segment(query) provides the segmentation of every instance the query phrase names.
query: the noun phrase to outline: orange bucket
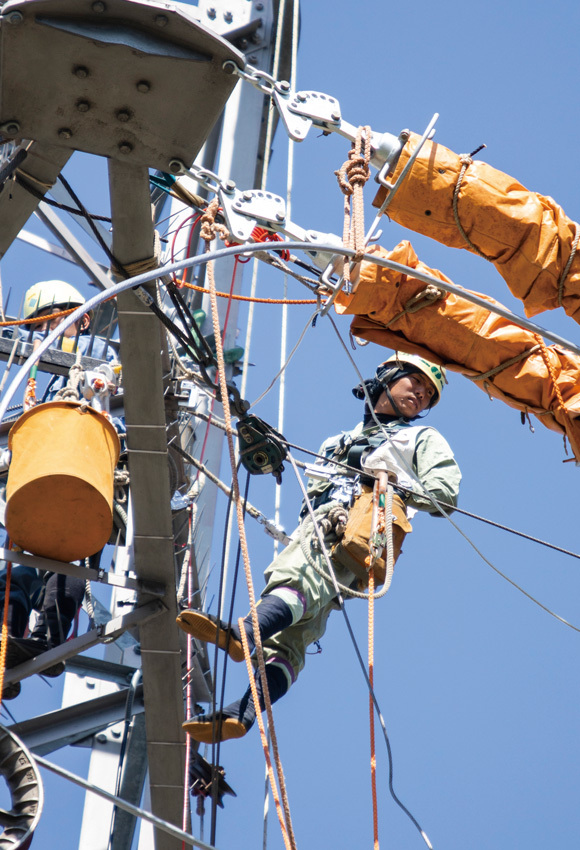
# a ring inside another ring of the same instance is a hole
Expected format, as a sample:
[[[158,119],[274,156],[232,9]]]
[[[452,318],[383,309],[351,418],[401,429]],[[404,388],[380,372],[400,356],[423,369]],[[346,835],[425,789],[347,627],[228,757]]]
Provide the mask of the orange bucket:
[[[83,559],[99,551],[108,541],[112,527],[112,511],[114,488],[114,471],[119,457],[120,445],[116,431],[107,418],[90,407],[86,408],[75,402],[51,402],[34,407],[22,415],[9,431],[8,446],[12,453],[6,492],[6,527],[12,542],[33,554],[67,562]]]

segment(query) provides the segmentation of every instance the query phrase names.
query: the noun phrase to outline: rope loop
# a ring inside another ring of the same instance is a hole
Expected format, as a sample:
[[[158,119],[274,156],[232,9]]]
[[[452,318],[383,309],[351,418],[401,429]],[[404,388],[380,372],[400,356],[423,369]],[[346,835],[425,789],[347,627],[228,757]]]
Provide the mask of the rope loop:
[[[343,260],[343,272],[344,280],[348,284],[350,280],[350,263],[361,263],[365,250],[364,209],[363,189],[370,176],[370,160],[372,152],[371,139],[372,132],[370,126],[362,126],[358,128],[356,138],[349,152],[348,157],[339,170],[335,172],[341,190],[345,196],[344,210],[343,241],[345,248],[354,250],[354,256],[351,261]]]

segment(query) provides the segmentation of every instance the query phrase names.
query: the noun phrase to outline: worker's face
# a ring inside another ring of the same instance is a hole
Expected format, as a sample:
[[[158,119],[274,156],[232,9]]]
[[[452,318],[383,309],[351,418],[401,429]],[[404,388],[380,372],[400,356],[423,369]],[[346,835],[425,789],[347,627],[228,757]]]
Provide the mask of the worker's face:
[[[413,418],[428,408],[436,392],[435,388],[429,379],[421,373],[414,373],[402,377],[392,383],[389,388],[393,399],[400,413],[407,418]],[[383,391],[375,407],[375,412],[379,414],[396,415],[385,390]]]
[[[68,338],[75,338],[80,324],[82,330],[86,330],[90,322],[90,318],[88,314],[84,314],[81,319],[68,327],[64,332],[64,336]],[[49,322],[45,321],[40,321],[33,325],[33,331],[44,333],[48,330],[52,331],[62,323],[65,317],[57,317]],[[39,312],[38,317],[40,320],[43,316],[47,316],[59,311],[59,308],[51,309],[50,308]]]

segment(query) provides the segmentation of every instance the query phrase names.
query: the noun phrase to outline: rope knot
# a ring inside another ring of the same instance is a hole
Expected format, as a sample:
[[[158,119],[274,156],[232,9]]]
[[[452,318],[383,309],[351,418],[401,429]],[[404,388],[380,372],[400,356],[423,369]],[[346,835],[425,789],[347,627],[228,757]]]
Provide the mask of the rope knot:
[[[414,313],[431,303],[433,303],[444,296],[444,292],[433,284],[429,284],[424,290],[422,290],[412,297],[405,305],[405,313]]]
[[[216,216],[219,210],[219,202],[217,198],[209,204],[201,218],[200,236],[208,245],[214,238],[218,237],[224,241],[229,235],[227,228],[222,224],[216,223]]]

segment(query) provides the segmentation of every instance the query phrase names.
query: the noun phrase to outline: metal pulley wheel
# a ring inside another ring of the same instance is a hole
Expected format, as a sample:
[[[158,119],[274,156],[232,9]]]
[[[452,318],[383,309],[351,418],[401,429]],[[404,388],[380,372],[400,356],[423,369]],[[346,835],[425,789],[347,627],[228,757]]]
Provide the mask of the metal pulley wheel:
[[[288,454],[283,436],[261,419],[253,415],[247,415],[238,421],[236,425],[239,438],[240,459],[244,467],[252,474],[267,474],[272,473],[276,478],[277,483],[281,483],[281,476],[284,468],[282,463]]]

